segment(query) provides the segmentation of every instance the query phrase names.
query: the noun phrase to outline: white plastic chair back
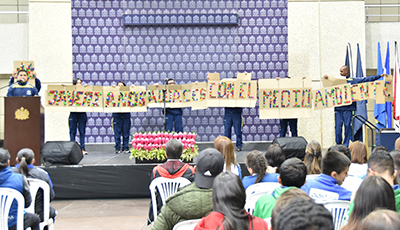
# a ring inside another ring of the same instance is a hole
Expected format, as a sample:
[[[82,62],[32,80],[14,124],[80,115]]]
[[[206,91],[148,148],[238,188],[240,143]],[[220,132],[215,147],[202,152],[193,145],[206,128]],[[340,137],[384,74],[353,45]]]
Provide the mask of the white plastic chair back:
[[[0,229],[3,230],[8,230],[8,218],[10,209],[14,199],[16,200],[18,205],[16,230],[23,230],[24,228],[23,224],[24,220],[24,209],[25,201],[23,196],[19,191],[9,188],[0,188],[0,208],[1,206],[0,215]]]
[[[306,181],[315,179],[321,174],[308,174],[310,175],[306,175]]]
[[[352,192],[353,192],[357,191],[363,181],[361,178],[356,177],[352,176],[347,176],[341,186],[342,187]]]
[[[339,201],[330,201],[324,204],[324,207],[330,211],[333,217],[334,229],[336,230],[340,230],[343,224],[343,221],[348,210],[350,206],[350,202],[348,201],[341,201],[337,200]]]
[[[164,205],[167,199],[167,198],[176,193],[179,187],[183,187],[191,183],[188,179],[181,177],[172,179],[160,177],[153,179],[149,187],[151,195],[152,204],[154,220],[155,221],[157,217],[157,208],[156,193],[155,195],[156,188],[158,189],[158,193],[161,199],[163,205]]]
[[[264,194],[268,194],[272,193],[275,189],[281,186],[282,185],[276,182],[261,182],[249,186],[246,190],[246,197],[245,210],[251,214],[253,214],[256,203],[259,198]]]
[[[37,192],[38,192],[40,188],[43,192],[43,220],[44,221],[39,224],[39,228],[42,230],[47,225],[50,230],[55,228],[54,227],[53,223],[54,223],[53,219],[49,217],[50,209],[50,186],[44,181],[37,179],[31,178],[27,178],[28,181],[30,185],[30,190],[32,201],[29,207],[28,207],[24,210],[31,213],[35,213],[35,204]]]
[[[174,227],[173,230],[193,230],[197,224],[201,219],[191,219],[193,220],[188,220],[177,223]]]

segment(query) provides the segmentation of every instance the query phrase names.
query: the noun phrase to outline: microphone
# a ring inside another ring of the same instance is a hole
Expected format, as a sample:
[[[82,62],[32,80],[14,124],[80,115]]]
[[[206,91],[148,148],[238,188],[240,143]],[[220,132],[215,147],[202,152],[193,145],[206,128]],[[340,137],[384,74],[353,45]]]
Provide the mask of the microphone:
[[[25,82],[24,79],[18,79],[17,82],[20,83],[24,83]]]
[[[166,78],[164,79],[166,80],[164,80],[166,84],[168,84],[168,80],[170,79]]]

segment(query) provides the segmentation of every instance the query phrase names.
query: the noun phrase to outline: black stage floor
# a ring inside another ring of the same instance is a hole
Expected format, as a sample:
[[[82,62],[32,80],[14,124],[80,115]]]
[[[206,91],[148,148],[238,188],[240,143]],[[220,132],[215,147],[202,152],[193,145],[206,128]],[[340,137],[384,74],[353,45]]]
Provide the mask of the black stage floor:
[[[148,187],[150,183],[150,176],[152,169],[156,164],[136,164],[135,159],[129,160],[129,154],[115,154],[114,149],[112,144],[87,144],[86,148],[89,152],[78,165],[52,166],[43,168],[49,173],[53,183],[56,194],[56,199],[92,199],[115,198],[148,198],[150,195]],[[241,166],[243,175],[249,175],[243,161],[248,153],[253,150],[258,150],[265,152],[270,143],[252,142],[244,143],[242,152],[236,152],[236,160]],[[214,143],[198,143],[200,151],[208,147],[212,147]],[[196,163],[196,157],[193,162]]]

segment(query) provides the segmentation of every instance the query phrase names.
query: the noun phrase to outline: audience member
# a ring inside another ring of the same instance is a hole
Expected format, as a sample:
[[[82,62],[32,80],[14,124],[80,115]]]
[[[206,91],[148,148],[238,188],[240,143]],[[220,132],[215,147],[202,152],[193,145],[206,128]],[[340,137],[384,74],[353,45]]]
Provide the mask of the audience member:
[[[275,171],[279,172],[279,168],[281,164],[285,161],[285,156],[281,147],[277,144],[271,144],[268,148],[265,154],[265,157],[269,166],[278,169]]]
[[[49,185],[50,191],[50,201],[54,200],[55,194],[53,187],[53,184],[49,175],[44,169],[37,167],[33,165],[35,161],[35,155],[32,149],[25,148],[20,150],[17,154],[16,161],[18,162],[13,169],[13,172],[17,172],[25,176],[25,177],[37,179],[44,181]],[[43,191],[39,190],[36,196],[35,205],[35,212],[40,218],[41,222],[43,222]],[[50,204],[49,217],[53,219],[56,215],[56,211]]]
[[[395,150],[400,150],[400,137],[396,139],[395,144]]]
[[[400,215],[396,212],[391,210],[383,209],[379,209],[374,211],[369,214],[362,220],[360,226],[359,224],[359,229],[362,230],[400,230]]]
[[[280,176],[278,176],[278,181],[282,186],[276,189],[270,194],[266,194],[261,196],[256,203],[255,208],[253,215],[259,217],[263,219],[271,217],[271,214],[274,207],[277,199],[285,192],[291,188],[295,187],[299,188],[304,185],[307,173],[307,169],[304,163],[300,159],[296,158],[290,158],[283,162],[280,168]]]
[[[325,230],[333,230],[334,228],[332,215],[324,206],[317,204],[313,201],[308,199],[300,198],[294,198],[280,211],[276,221],[276,224],[273,229],[276,230],[308,230],[312,229]]]
[[[300,189],[292,187],[286,191],[277,199],[274,207],[271,214],[271,222],[270,220],[271,225],[271,229],[276,229],[276,222],[277,218],[279,215],[280,211],[290,203],[292,199],[297,198],[301,198],[307,200],[309,200],[313,202],[313,199],[309,197],[309,195]]]
[[[245,161],[248,170],[251,176],[247,176],[243,177],[242,181],[245,189],[247,189],[250,185],[255,184],[261,182],[278,182],[278,178],[279,174],[275,173],[268,173],[266,172],[267,168],[268,165],[265,157],[264,156],[260,151],[255,150],[247,154]]]
[[[162,208],[160,213],[151,229],[156,230],[171,230],[175,224],[181,221],[189,219],[197,219],[205,216],[213,210],[212,197],[212,188],[215,177],[222,172],[224,164],[224,159],[221,153],[215,149],[208,148],[200,152],[196,167],[195,182],[185,187],[167,199],[166,203]]]
[[[354,207],[350,215],[348,223],[341,229],[344,230],[359,229],[358,225],[367,215],[373,211],[378,208],[386,208],[391,210],[396,211],[395,202],[394,192],[389,183],[379,176],[367,176],[364,180],[357,192],[354,201]]]
[[[400,182],[400,177],[399,179],[400,173],[400,150],[394,150],[390,152],[391,157],[392,156],[394,163],[394,167],[396,171],[396,175],[395,184],[399,184]]]
[[[224,168],[223,172],[229,171],[242,178],[242,174],[240,166],[236,161],[235,159],[234,146],[231,140],[227,137],[223,136],[220,136],[215,139],[214,144],[214,148],[221,152],[225,160]]]
[[[359,141],[356,141],[351,143],[349,148],[351,153],[351,162],[348,173],[349,176],[353,176],[363,178],[367,173],[367,169],[368,167],[366,163],[367,163],[367,150],[365,144]]]
[[[158,165],[154,167],[151,176],[152,180],[156,178],[161,177],[172,179],[174,178],[183,177],[193,182],[195,172],[194,168],[187,163],[183,163],[180,159],[183,151],[183,144],[176,139],[172,139],[167,142],[165,149],[167,158],[167,160],[164,164]],[[157,209],[158,213],[160,213],[162,205],[162,201],[158,194],[158,191],[156,191]],[[153,214],[152,203],[150,203],[149,215],[148,224],[150,224],[154,219]]]
[[[322,172],[317,178],[308,180],[301,188],[303,190],[307,193],[318,203],[324,203],[328,201],[335,200],[350,200],[352,192],[345,189],[340,186],[344,180],[347,176],[347,172],[350,164],[350,160],[343,154],[339,152],[330,150],[324,155],[322,159]]]
[[[214,211],[209,214],[200,221],[195,228],[195,230],[210,229],[219,229],[230,230],[243,229],[241,230],[250,229],[268,229],[267,223],[262,219],[251,215],[246,212],[244,208],[246,197],[245,190],[240,180],[241,179],[231,172],[224,172],[216,177],[213,186],[212,196]]]
[[[316,141],[313,140],[307,144],[305,152],[304,162],[307,168],[307,174],[320,174],[321,172],[321,163],[322,155],[321,148],[320,144]]]
[[[371,156],[374,152],[378,151],[382,151],[381,150],[389,152],[388,148],[386,148],[386,147],[381,145],[377,145],[377,147],[376,145],[372,151]]]
[[[25,202],[24,206],[25,208],[29,206],[31,202],[31,197],[29,189],[29,185],[26,179],[26,177],[21,174],[13,173],[10,164],[10,156],[9,151],[3,148],[0,148],[0,188],[8,188],[15,189],[23,195]],[[24,229],[31,227],[32,230],[38,230],[40,221],[39,217],[35,214],[27,212],[24,212]],[[14,230],[16,229],[17,219],[17,213],[18,207],[15,201],[11,206],[8,218],[8,225],[9,229]]]
[[[350,161],[351,161],[351,154],[350,150],[347,146],[341,145],[335,145],[330,147],[329,146],[328,151],[332,151],[331,150],[340,152],[347,156]]]

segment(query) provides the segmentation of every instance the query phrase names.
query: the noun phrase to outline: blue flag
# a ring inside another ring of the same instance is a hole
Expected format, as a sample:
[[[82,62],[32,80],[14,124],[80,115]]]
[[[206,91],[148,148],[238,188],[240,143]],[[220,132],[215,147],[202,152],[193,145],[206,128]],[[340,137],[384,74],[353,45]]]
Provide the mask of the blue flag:
[[[356,74],[355,78],[362,78],[364,77],[363,72],[361,58],[359,46],[359,44],[357,44],[357,57]],[[365,100],[361,101],[357,101],[357,108],[354,115],[360,115],[367,119],[367,112],[366,105],[367,101]],[[363,123],[357,119],[355,119],[354,122],[354,131],[353,135],[357,133],[358,130],[362,128]]]
[[[376,124],[378,128],[379,129],[386,128],[386,105],[384,104],[377,104],[375,100],[374,115],[374,116],[376,120]],[[377,62],[378,60],[377,67],[377,75],[379,75],[383,74],[382,60],[381,55],[380,44],[378,41],[378,45]],[[384,77],[382,77],[378,80],[384,80]]]
[[[385,108],[387,120],[387,128],[392,128],[392,107],[391,102],[386,102],[385,104],[386,110]],[[387,42],[387,50],[385,64],[385,73],[389,75],[391,75],[390,62],[390,57],[389,42]]]

